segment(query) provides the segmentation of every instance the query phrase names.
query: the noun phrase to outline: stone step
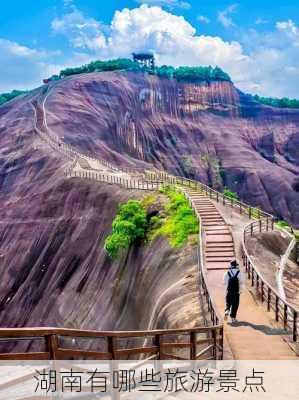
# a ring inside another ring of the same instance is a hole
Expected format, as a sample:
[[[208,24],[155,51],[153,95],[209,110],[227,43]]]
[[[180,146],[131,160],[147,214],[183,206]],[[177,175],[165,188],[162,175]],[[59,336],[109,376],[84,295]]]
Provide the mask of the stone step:
[[[220,218],[223,222],[223,217],[222,219],[221,215],[204,215],[200,214],[201,218],[201,219],[206,220],[213,220],[218,221]]]
[[[222,218],[222,215],[218,212],[215,211],[217,210],[200,210],[201,215],[204,217],[219,218],[219,217]]]
[[[203,213],[208,214],[208,213],[213,214],[220,214],[218,210],[214,209],[213,211],[203,211]]]
[[[229,230],[225,224],[225,227],[221,226],[210,227],[206,227],[205,230],[211,232],[209,231],[214,231],[225,230],[229,231]]]
[[[230,231],[228,227],[220,224],[221,225],[211,226],[205,226],[204,229],[207,234],[217,234],[222,233],[226,234],[230,233]]]
[[[223,268],[228,269],[230,265],[230,263],[226,261],[220,262],[216,262],[208,261],[210,262],[206,262],[206,267],[209,268]]]
[[[206,255],[211,256],[213,254],[217,255],[217,256],[222,254],[226,256],[232,254],[230,253],[234,253],[234,249],[232,248],[225,249],[221,248],[214,248],[210,249],[206,248],[206,252],[205,250]]]
[[[215,236],[224,234],[225,235],[230,235],[231,237],[231,234],[229,230],[226,230],[225,233],[222,232],[218,230],[213,231],[215,232],[207,231],[206,234],[209,235],[215,235]],[[217,225],[219,226],[226,227],[223,225]],[[209,225],[212,226],[214,225]]]
[[[205,209],[208,210],[212,210],[217,211],[217,210],[214,205],[206,204],[199,203],[197,202],[193,202],[196,207],[199,208]]]
[[[229,234],[225,235],[209,235],[207,238],[207,243],[211,242],[216,243],[229,243],[233,244],[232,236]]]
[[[214,266],[208,265],[207,264],[206,269],[210,271],[216,270],[219,271],[217,270],[221,271],[220,270],[226,271],[228,270],[228,266],[227,264],[225,265],[212,265]]]
[[[210,252],[206,252],[206,260],[209,261],[211,257],[215,257],[219,258],[220,257],[226,257],[235,258],[235,254],[234,249],[230,249],[228,252],[222,253],[224,252],[220,249],[219,251],[214,249],[214,250]]]
[[[205,228],[206,235],[217,235],[221,234],[223,235],[230,234],[230,231],[228,229],[222,228],[221,230],[217,230],[217,229],[207,231]]]
[[[234,246],[232,244],[228,243],[222,243],[224,244],[212,242],[211,243],[207,243],[205,247],[207,249],[205,250],[221,249],[225,251],[227,250],[234,249]]]
[[[212,221],[213,222],[205,222],[202,224],[205,228],[205,226],[211,227],[216,226],[214,227],[221,226],[225,227],[226,225],[223,224],[223,221],[216,222]]]
[[[224,220],[222,218],[218,217],[219,218],[207,217],[202,217],[201,215],[201,221],[202,219],[203,223],[208,222],[214,222],[218,224],[218,222],[224,222]]]
[[[201,214],[202,219],[206,219],[219,220],[219,219],[223,220],[222,216],[219,214],[212,215],[210,214],[203,215]]]
[[[235,253],[231,251],[227,253],[220,252],[218,253],[216,252],[206,253],[206,261],[208,262],[211,260],[217,260],[222,261],[227,259],[231,260],[235,257]]]
[[[224,256],[221,256],[223,257],[210,257],[206,259],[207,262],[220,263],[227,262],[228,264],[231,260],[232,262],[232,257],[226,256],[228,257]]]
[[[213,204],[209,199],[198,197],[193,197],[192,199],[200,203],[205,204]]]

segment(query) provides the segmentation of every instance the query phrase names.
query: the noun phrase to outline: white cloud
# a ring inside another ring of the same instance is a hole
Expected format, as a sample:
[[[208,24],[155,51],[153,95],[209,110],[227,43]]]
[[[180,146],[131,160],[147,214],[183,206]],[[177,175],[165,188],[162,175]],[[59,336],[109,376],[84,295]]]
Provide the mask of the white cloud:
[[[258,25],[263,25],[268,23],[268,22],[267,20],[260,17],[259,17],[255,20],[255,24]]]
[[[182,65],[218,65],[229,73],[238,87],[247,92],[256,92],[263,95],[283,97],[298,97],[299,77],[298,41],[298,26],[291,20],[278,22],[273,31],[263,35],[254,30],[246,32],[247,42],[241,37],[238,41],[226,41],[217,36],[209,36],[197,33],[195,28],[183,17],[175,15],[157,6],[153,7],[142,4],[139,8],[116,11],[110,25],[105,27],[97,20],[85,16],[75,8],[52,22],[52,31],[66,36],[69,40],[72,50],[71,56],[60,56],[61,60],[58,64],[57,56],[51,53],[30,48],[10,41],[0,40],[1,61],[0,66],[0,91],[16,88],[27,88],[40,83],[41,79],[68,66],[81,65],[95,59],[107,59],[117,57],[130,57],[133,51],[153,51],[159,64]]]
[[[198,35],[196,30],[184,17],[175,15],[157,6],[151,7],[145,4],[131,10],[126,8],[120,11],[116,11],[109,27],[102,27],[100,23],[90,18],[84,17],[78,10],[61,18],[54,24],[53,28],[68,36],[70,41],[73,46],[87,52],[90,58],[100,58],[129,57],[133,51],[150,51],[155,53],[158,64],[185,65],[218,65],[230,74],[236,85],[245,91],[274,96],[298,96],[294,82],[298,68],[298,60],[296,55],[294,38],[297,34],[297,26],[291,21],[279,22],[275,31],[263,36],[255,31],[247,32],[249,45],[247,52],[240,42],[234,41],[225,41],[217,36]],[[232,5],[227,9],[231,14],[236,9],[236,5]]]
[[[88,18],[83,15],[79,10],[73,7],[71,12],[65,14],[59,18],[55,18],[52,22],[51,26],[54,33],[58,33],[63,34],[69,38],[73,46],[77,48],[88,48],[92,50],[105,46],[105,37],[102,31],[104,27],[101,23],[92,18]]]
[[[151,6],[159,6],[168,8],[172,10],[172,9],[176,8],[189,9],[191,8],[191,4],[189,2],[182,0],[134,0],[138,3],[141,4],[145,4]]]
[[[0,71],[0,75],[2,78],[0,81],[0,92],[9,91],[13,89],[26,89],[38,86],[41,84],[42,79],[52,73],[53,70],[57,70],[60,66],[51,63],[52,59],[56,58],[59,52],[49,52],[33,49],[19,44],[15,42],[0,38],[0,52],[1,56]]]
[[[233,4],[229,6],[224,10],[218,12],[218,20],[225,28],[229,28],[235,25],[232,18],[232,14],[235,13],[236,10],[238,5],[237,4]]]
[[[276,23],[276,26],[278,30],[284,34],[290,39],[294,41],[294,45],[297,46],[299,46],[299,27],[290,19],[287,21],[280,21]]]
[[[210,19],[207,17],[203,15],[201,15],[197,17],[197,20],[202,23],[208,24],[210,23]]]

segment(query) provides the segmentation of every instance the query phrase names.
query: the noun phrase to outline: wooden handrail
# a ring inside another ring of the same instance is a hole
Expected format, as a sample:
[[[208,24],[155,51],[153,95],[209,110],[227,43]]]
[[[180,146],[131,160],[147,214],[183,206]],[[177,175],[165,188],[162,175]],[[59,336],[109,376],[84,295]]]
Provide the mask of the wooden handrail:
[[[198,240],[199,251],[198,264],[199,268],[198,268],[201,280],[201,284],[205,286],[203,288],[209,300],[211,308],[211,318],[213,325],[218,325],[219,323],[222,327],[223,323],[222,318],[219,312],[211,294],[208,285],[207,278],[205,270],[203,263],[203,248],[202,243],[203,245],[202,224],[201,217],[196,208],[193,201],[190,197],[187,192],[184,192],[186,197],[188,198],[190,204],[196,215],[199,222],[199,242]]]
[[[170,329],[148,330],[122,331],[100,331],[96,330],[74,329],[67,328],[47,327],[6,328],[0,328],[0,338],[13,338],[18,337],[31,338],[49,335],[55,335],[86,338],[91,337],[97,338],[104,337],[113,337],[128,338],[160,335],[185,334],[192,332],[203,333],[221,328],[221,324],[207,327],[202,326],[191,328]]]
[[[36,340],[43,340],[45,349],[42,351],[36,351],[26,350],[26,352],[0,352],[0,360],[11,360],[64,359],[74,358],[72,359],[88,358],[105,360],[116,359],[125,356],[131,356],[145,354],[154,354],[156,359],[163,359],[167,354],[172,358],[186,359],[197,359],[197,346],[201,346],[199,352],[213,354],[217,359],[222,358],[223,352],[220,344],[220,350],[218,343],[222,344],[223,328],[221,325],[216,326],[175,329],[169,329],[142,331],[102,331],[48,327],[30,328],[0,328],[0,349],[2,348],[1,341],[17,343],[16,342],[25,340],[29,341]],[[73,348],[64,348],[60,338],[70,337],[75,340],[81,338],[88,338],[90,344],[92,339],[104,339],[107,349],[94,350],[80,349],[80,343],[72,341]],[[141,347],[137,347],[133,339],[145,337],[153,337],[153,344],[145,344]],[[131,338],[130,345],[127,340],[124,345],[126,347],[121,347],[120,339]],[[169,349],[176,352],[175,354],[164,353],[164,349]],[[181,355],[185,348],[187,350],[188,356],[184,358]],[[183,335],[189,337],[189,342],[181,341]],[[206,336],[197,338],[197,334]],[[214,338],[211,345],[210,337]]]
[[[258,233],[267,232],[274,229],[273,220],[270,229],[267,219],[264,219],[259,221],[253,221],[246,225],[243,232],[242,247],[242,251],[243,261],[248,279],[251,279],[251,285],[256,287],[257,292],[261,294],[261,301],[267,305],[267,311],[273,310],[275,314],[275,318],[277,322],[281,319],[286,330],[290,325],[293,343],[298,341],[298,332],[299,328],[298,323],[298,316],[299,310],[297,309],[286,300],[281,297],[276,288],[275,288],[265,280],[249,254],[246,242],[248,236],[252,236],[257,231]]]
[[[239,210],[241,214],[246,214],[250,218],[267,218],[271,220],[274,219],[274,216],[266,212],[259,209],[260,208],[253,207],[245,203],[225,195],[198,181],[182,177],[169,174],[163,171],[145,171],[146,177],[154,181],[159,181],[166,182],[172,184],[180,184],[192,188],[192,187],[196,188],[205,193],[209,197],[217,201],[218,202],[222,201],[224,205],[229,205]]]

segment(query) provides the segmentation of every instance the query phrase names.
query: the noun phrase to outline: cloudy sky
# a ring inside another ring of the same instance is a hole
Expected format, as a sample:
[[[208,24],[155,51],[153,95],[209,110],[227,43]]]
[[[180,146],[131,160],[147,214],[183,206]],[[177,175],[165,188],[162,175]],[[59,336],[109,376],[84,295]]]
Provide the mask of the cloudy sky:
[[[237,86],[247,92],[270,96],[299,98],[299,0],[242,0],[238,1],[182,0],[29,0],[11,0],[1,5],[0,20],[0,92],[16,89],[26,89],[39,86],[42,79],[68,66],[81,65],[95,59],[106,59],[118,57],[129,57],[133,51],[154,51],[158,64],[183,65],[218,65],[230,74]]]

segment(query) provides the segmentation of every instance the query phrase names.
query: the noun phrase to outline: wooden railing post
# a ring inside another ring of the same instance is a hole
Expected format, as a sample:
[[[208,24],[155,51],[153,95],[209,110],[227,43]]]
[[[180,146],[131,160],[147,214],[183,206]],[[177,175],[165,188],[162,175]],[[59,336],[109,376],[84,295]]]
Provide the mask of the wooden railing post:
[[[286,304],[284,304],[284,312],[283,321],[284,329],[287,329],[288,313],[288,308]]]
[[[111,359],[112,360],[116,359],[115,358],[115,354],[114,349],[115,351],[114,344],[114,340],[113,336],[109,336],[107,337],[108,343],[108,353],[110,353]]]
[[[158,333],[157,335],[155,335],[154,341],[154,345],[157,346],[158,350],[157,351],[157,359],[160,360],[162,359],[161,348],[161,337]]]
[[[275,319],[278,323],[279,319],[279,298],[276,294],[275,301]]]
[[[296,342],[297,342],[297,311],[294,311],[293,314],[293,341]]]
[[[195,360],[196,358],[196,332],[190,332],[190,360]]]
[[[267,311],[269,312],[271,308],[271,289],[272,288],[268,287],[267,303]]]
[[[212,351],[212,355],[215,360],[217,359],[217,340],[216,329],[213,329],[212,332],[213,346]]]
[[[48,357],[52,360],[56,360],[57,358],[58,340],[58,338],[56,334],[46,335],[46,346],[47,350],[50,354],[50,357]]]
[[[262,230],[262,221],[263,220],[259,219],[259,231],[261,234]]]

